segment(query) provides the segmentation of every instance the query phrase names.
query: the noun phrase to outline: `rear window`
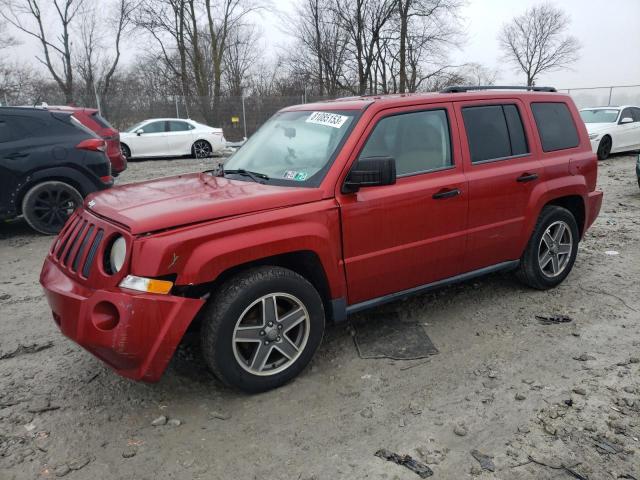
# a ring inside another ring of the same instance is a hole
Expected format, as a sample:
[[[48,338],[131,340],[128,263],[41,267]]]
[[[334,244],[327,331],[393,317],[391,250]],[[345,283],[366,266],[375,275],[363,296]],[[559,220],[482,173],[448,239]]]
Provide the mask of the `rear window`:
[[[104,128],[113,129],[113,128],[109,122],[105,119],[97,112],[91,115],[92,118],[100,127]]]
[[[579,144],[579,136],[570,112],[566,104],[558,102],[532,103],[531,107],[540,136],[543,150],[548,152],[577,147]]]
[[[511,157],[528,153],[528,147],[521,118],[517,106],[510,104],[504,105],[494,105],[471,107],[466,107],[462,109],[463,118],[467,135],[472,162],[475,163]]]

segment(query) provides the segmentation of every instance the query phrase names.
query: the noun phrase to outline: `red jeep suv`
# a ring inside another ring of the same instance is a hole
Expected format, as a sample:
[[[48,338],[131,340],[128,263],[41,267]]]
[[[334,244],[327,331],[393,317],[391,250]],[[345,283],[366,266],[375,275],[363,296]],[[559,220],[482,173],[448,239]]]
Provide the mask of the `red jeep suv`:
[[[597,165],[586,129],[571,98],[548,87],[512,88],[453,87],[439,93],[361,97],[289,107],[278,112],[227,161],[223,171],[208,171],[127,185],[91,195],[69,220],[46,257],[40,279],[57,323],[62,332],[128,378],[158,381],[187,329],[197,316],[204,356],[212,372],[223,382],[250,393],[278,387],[301,373],[319,346],[327,323],[344,321],[350,314],[410,295],[500,270],[514,270],[519,280],[536,289],[549,289],[563,282],[573,267],[581,238],[599,213],[603,194],[596,189]]]

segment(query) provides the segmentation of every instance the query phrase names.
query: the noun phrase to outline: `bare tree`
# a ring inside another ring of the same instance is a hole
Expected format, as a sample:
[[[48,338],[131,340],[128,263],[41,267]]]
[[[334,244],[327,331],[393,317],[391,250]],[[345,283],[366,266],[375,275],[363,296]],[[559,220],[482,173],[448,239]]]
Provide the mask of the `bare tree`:
[[[527,10],[523,15],[515,17],[510,23],[504,25],[498,39],[507,60],[513,64],[516,70],[525,72],[528,87],[534,85],[537,78],[541,73],[566,68],[579,58],[580,44],[576,38],[565,33],[570,22],[570,18],[561,10],[549,4],[544,4]]]
[[[0,14],[5,20],[21,31],[37,39],[41,46],[43,57],[35,57],[38,61],[45,65],[63,93],[67,103],[73,103],[74,90],[73,75],[71,29],[72,23],[82,8],[84,0],[53,0],[53,5],[55,12],[53,22],[44,16],[39,0],[11,0],[8,4],[8,8],[3,9]],[[60,35],[48,35],[46,28],[52,23],[57,24],[60,29]]]
[[[228,94],[231,96],[238,97],[243,95],[248,83],[253,65],[257,62],[260,56],[260,52],[258,46],[259,32],[255,26],[242,26],[234,29],[230,36],[224,60],[225,67],[224,76]]]
[[[0,21],[0,50],[8,47],[16,45],[17,43],[16,39],[11,36],[7,31],[7,27],[6,22]]]

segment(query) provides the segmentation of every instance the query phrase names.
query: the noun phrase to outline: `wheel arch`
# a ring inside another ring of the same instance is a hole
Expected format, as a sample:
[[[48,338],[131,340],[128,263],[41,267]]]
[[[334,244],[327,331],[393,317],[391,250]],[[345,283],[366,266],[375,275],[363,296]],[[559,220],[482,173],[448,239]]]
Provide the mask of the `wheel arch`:
[[[15,209],[18,214],[22,214],[22,203],[27,192],[37,185],[49,181],[57,181],[69,184],[79,192],[84,197],[98,189],[92,183],[80,173],[68,167],[58,167],[37,171],[27,176],[22,183],[19,184],[16,190],[15,201]]]
[[[579,195],[568,195],[552,199],[543,206],[557,206],[562,207],[570,211],[576,220],[580,236],[581,237],[583,236],[584,232],[586,213],[585,203],[583,197]]]
[[[331,303],[331,296],[328,278],[320,258],[316,252],[309,250],[297,250],[256,259],[230,267],[220,273],[215,280],[202,284],[184,287],[182,293],[187,296],[194,298],[199,298],[209,293],[234,276],[249,269],[262,266],[269,266],[285,268],[294,271],[310,282],[318,292],[323,302],[328,321],[333,321]]]

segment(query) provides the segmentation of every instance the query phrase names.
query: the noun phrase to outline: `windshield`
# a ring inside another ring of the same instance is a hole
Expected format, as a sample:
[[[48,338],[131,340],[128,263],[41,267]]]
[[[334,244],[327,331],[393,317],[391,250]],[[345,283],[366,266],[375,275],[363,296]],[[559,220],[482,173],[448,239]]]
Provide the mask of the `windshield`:
[[[581,110],[580,114],[585,124],[586,123],[612,123],[616,121],[620,110],[614,109],[593,109],[591,110]]]
[[[317,175],[316,180],[323,175],[339,145],[354,121],[355,112],[350,111],[316,112],[302,111],[304,112],[286,112],[277,114],[261,127],[224,165],[224,170],[245,170],[266,175],[271,179],[295,182],[318,183],[311,180]]]
[[[133,133],[134,132],[142,126],[145,122],[145,121],[141,122],[140,122],[125,130],[125,132],[129,132]]]

